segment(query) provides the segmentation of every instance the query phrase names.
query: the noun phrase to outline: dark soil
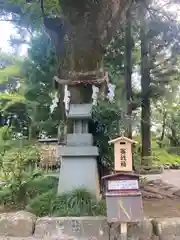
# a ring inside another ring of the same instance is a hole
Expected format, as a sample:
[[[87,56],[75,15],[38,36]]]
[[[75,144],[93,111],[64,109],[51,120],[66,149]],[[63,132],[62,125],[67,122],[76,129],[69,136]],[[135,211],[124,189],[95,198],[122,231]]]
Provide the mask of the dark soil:
[[[174,186],[163,182],[160,180],[154,180],[156,181],[151,181],[147,183],[143,186],[142,185],[141,190],[143,198],[143,203],[145,216],[152,218],[171,217],[180,217],[180,189],[175,188]]]
[[[146,216],[150,218],[154,218],[169,217],[180,217],[180,198],[172,199],[166,198],[161,200],[157,199],[145,199],[143,200],[144,210],[145,216]]]

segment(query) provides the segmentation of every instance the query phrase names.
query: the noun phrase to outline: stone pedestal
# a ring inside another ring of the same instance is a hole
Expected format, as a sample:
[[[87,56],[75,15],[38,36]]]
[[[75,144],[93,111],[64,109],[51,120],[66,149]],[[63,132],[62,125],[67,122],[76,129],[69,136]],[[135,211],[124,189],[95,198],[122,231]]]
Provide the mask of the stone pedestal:
[[[98,171],[96,159],[98,155],[98,148],[93,145],[93,136],[88,133],[88,121],[91,116],[92,104],[71,104],[69,112],[67,118],[73,120],[73,133],[69,133],[67,136],[67,142],[66,146],[59,146],[59,153],[61,160],[61,164],[59,180],[58,192],[59,194],[66,193],[79,188],[83,188],[85,189],[98,198],[100,193]]]
[[[87,190],[98,198],[99,198],[99,181],[97,168],[96,157],[98,155],[98,152],[96,147],[64,147],[60,148],[62,158],[59,180],[58,193],[60,194],[71,191],[78,188],[83,188]],[[94,151],[94,156],[95,154],[97,155],[92,157]]]

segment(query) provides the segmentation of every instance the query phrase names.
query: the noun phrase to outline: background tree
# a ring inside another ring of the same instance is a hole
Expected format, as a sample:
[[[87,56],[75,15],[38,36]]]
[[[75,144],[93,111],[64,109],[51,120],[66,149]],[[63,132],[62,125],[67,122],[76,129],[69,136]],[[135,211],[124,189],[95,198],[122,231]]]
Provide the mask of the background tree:
[[[28,108],[30,112],[31,120],[30,118],[31,133],[33,138],[39,136],[39,134],[43,134],[49,137],[57,137],[57,130],[61,116],[61,110],[58,104],[52,113],[50,107],[52,104],[53,95],[55,90],[52,79],[56,71],[56,59],[53,47],[49,38],[44,32],[41,32],[32,38],[28,52],[28,56],[24,62],[23,66],[22,66],[25,79],[24,95],[28,103]]]

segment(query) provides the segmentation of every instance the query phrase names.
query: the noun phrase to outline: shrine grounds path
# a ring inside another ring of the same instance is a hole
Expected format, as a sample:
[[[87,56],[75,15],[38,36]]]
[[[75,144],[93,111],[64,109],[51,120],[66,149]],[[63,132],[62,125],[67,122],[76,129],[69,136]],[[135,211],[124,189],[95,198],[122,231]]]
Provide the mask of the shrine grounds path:
[[[148,175],[141,175],[145,177],[146,177],[148,181],[159,179],[160,179],[164,182],[168,184],[173,185],[178,188],[180,188],[180,170],[171,170],[167,169],[169,170],[163,170],[165,171],[161,174],[157,174],[153,175],[154,174]]]

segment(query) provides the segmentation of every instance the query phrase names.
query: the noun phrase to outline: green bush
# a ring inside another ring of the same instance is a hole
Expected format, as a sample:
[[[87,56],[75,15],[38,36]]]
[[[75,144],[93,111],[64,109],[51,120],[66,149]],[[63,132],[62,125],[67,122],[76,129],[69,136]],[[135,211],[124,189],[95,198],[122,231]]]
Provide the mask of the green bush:
[[[20,165],[21,163],[21,167],[27,167],[31,166],[33,169],[37,163],[38,163],[40,158],[39,151],[37,147],[33,145],[29,145],[27,146],[19,147],[14,147],[11,149],[5,152],[3,159],[4,168],[8,170],[13,170],[8,168],[16,166],[19,167],[19,165],[17,165],[17,159],[19,159],[21,160]]]
[[[88,192],[84,189],[78,189],[70,193],[61,195],[56,195],[56,192],[52,190],[39,196],[32,200],[30,200],[28,205],[26,209],[31,212],[37,215],[37,216],[41,216],[52,215],[57,217],[72,216],[105,216],[106,214],[106,209],[105,202],[104,200],[98,201]]]
[[[179,164],[180,162],[180,156],[169,154],[165,149],[157,148],[155,149],[153,149],[153,151],[154,163],[158,165],[173,164]]]
[[[7,183],[5,185],[2,189],[2,201],[7,204],[6,194],[4,194],[4,191],[11,195],[7,197],[12,200],[7,201],[12,203],[10,204],[18,207],[23,208],[27,203],[29,195],[33,195],[32,191],[37,192],[39,191],[38,187],[34,188],[33,185],[33,180],[42,175],[42,169],[41,171],[35,167],[38,160],[38,152],[37,148],[33,145],[27,145],[25,146],[21,145],[18,147],[13,147],[9,150],[6,150],[4,154],[1,159],[1,171],[0,176],[1,174],[1,180],[3,180]],[[47,181],[43,180],[45,185],[47,185],[46,190],[47,192],[48,187],[52,185],[52,180],[48,186]],[[40,188],[40,193],[44,192]]]
[[[106,201],[104,200],[99,200],[101,201],[96,201],[92,202],[92,215],[95,216],[106,216],[107,212],[106,214]]]
[[[90,194],[86,189],[77,189],[71,192],[71,193],[59,196],[57,198],[54,203],[53,210],[55,215],[58,216],[84,216],[93,215],[91,214],[92,208],[92,200],[94,200],[96,198]],[[60,201],[60,205],[59,203]]]
[[[116,102],[102,101],[100,101],[97,106],[93,106],[92,116],[92,120],[90,126],[90,131],[94,137],[94,141],[95,145],[99,148],[99,152],[98,165],[104,168],[107,172],[112,170],[114,165],[114,155],[113,146],[108,144],[108,141],[118,136],[122,126],[120,126],[120,121],[122,124],[121,114],[122,116],[121,111],[119,107]]]
[[[169,154],[180,156],[180,147],[167,147],[166,149]]]
[[[54,189],[49,191],[45,193],[44,193],[29,201],[29,204],[26,206],[26,210],[32,213],[33,213],[38,216],[43,217],[41,216],[51,215],[52,212],[54,199],[56,198],[56,192]]]
[[[152,138],[152,143],[151,141],[152,147],[152,156],[146,159],[147,161],[145,162],[152,164],[152,166],[162,165],[169,164],[169,165],[174,164],[180,164],[180,156],[178,156],[178,148],[170,149],[169,147],[168,149],[164,148],[160,148],[155,138]],[[141,157],[141,146],[139,143],[134,149],[134,162],[136,167],[140,167],[141,165],[142,160]],[[140,142],[140,141],[139,137],[136,137],[135,140]],[[139,151],[138,149],[139,147]]]
[[[50,190],[54,189],[55,190],[57,189],[58,181],[59,180],[55,177],[51,176],[40,176],[40,177],[33,179],[28,183],[27,189],[27,193],[30,199],[35,198],[35,197],[44,193],[46,193]]]
[[[28,164],[34,165],[40,161],[40,152],[38,147],[34,145],[26,145],[28,146],[24,146],[23,149],[22,149],[25,161],[25,162],[28,166]]]
[[[104,200],[98,201],[89,192],[84,189],[77,189],[70,193],[59,196],[57,196],[53,204],[53,215],[60,217],[67,216],[105,216],[106,214],[106,204]]]
[[[11,206],[13,206],[19,209],[19,208],[23,208],[24,204],[26,205],[29,200],[32,199],[32,202],[35,197],[38,199],[39,196],[43,198],[43,194],[47,193],[51,191],[57,192],[57,189],[58,179],[54,177],[48,176],[45,177],[41,176],[33,179],[32,175],[29,181],[27,176],[25,179],[24,183],[21,183],[14,181],[14,183],[10,183],[10,182],[0,189],[0,204]],[[23,193],[20,195],[18,194]],[[21,195],[21,200],[20,198]]]
[[[11,206],[9,205],[14,205],[14,202],[12,197],[12,193],[11,193],[10,189],[6,188],[2,189],[0,191],[0,204],[2,205]]]
[[[53,202],[52,211],[53,211],[53,215],[57,217],[71,216],[71,213],[69,208],[67,204],[69,196],[68,194],[64,194],[62,195],[57,195]]]

